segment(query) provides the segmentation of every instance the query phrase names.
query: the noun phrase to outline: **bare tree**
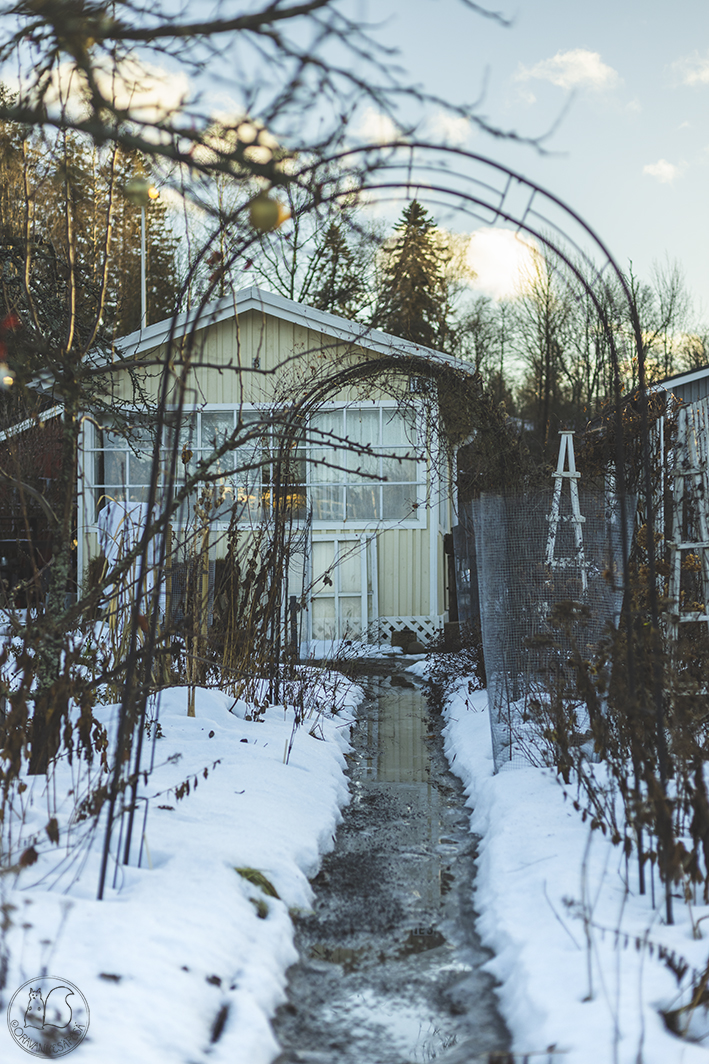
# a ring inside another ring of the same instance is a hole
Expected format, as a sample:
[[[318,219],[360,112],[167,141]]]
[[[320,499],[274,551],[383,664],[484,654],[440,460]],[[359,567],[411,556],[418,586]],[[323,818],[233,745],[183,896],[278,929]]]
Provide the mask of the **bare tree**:
[[[550,255],[536,254],[524,289],[513,306],[514,328],[514,342],[520,361],[528,367],[519,398],[522,415],[530,417],[534,425],[533,435],[540,454],[546,457],[554,451],[556,444],[555,429],[561,427],[569,413],[568,396],[571,324],[573,315],[573,302],[567,287],[560,277],[558,267]]]
[[[164,359],[133,374],[134,392],[118,403],[109,381],[116,368],[131,375],[133,368],[113,343],[113,322],[131,325],[115,284],[112,253],[125,222],[127,247],[136,234],[126,206],[132,180],[125,160],[140,159],[147,178],[159,180],[202,210],[207,221],[202,238],[189,250],[187,274],[174,310],[189,303],[198,322],[203,307],[243,277],[247,263],[269,260],[263,234],[285,241],[284,213],[313,234],[314,260],[292,266],[289,292],[349,310],[360,295],[338,281],[334,225],[344,213],[326,205],[351,202],[369,172],[387,162],[387,149],[376,146],[337,167],[322,162],[345,144],[358,110],[371,105],[394,120],[401,99],[445,106],[482,128],[488,128],[474,105],[454,107],[412,88],[367,27],[346,16],[333,0],[265,0],[245,13],[226,0],[202,20],[170,4],[86,3],[81,0],[22,0],[0,6],[0,66],[17,78],[17,92],[0,94],[0,121],[15,132],[21,163],[12,197],[0,189],[17,231],[2,247],[4,316],[2,341],[13,389],[37,391],[61,408],[55,441],[57,505],[52,510],[52,559],[47,566],[34,559],[32,610],[12,618],[18,635],[13,682],[2,737],[5,765],[1,795],[7,803],[27,765],[34,774],[50,773],[58,755],[106,758],[106,736],[92,714],[98,691],[106,683],[121,694],[121,717],[111,774],[94,793],[86,816],[96,817],[109,801],[107,841],[124,793],[137,787],[146,703],[155,672],[159,605],[145,578],[149,566],[164,567],[171,518],[198,493],[203,514],[213,505],[224,463],[274,469],[261,442],[275,431],[265,416],[257,425],[239,417],[232,432],[201,461],[194,461],[180,433],[183,412],[201,355],[196,326],[178,334],[173,320]],[[101,432],[122,431],[151,468],[144,529],[123,556],[94,574],[93,583],[76,587],[74,487],[80,432],[88,420]],[[88,668],[83,635],[129,580],[133,590],[121,652],[111,660],[97,652]],[[38,178],[54,182],[52,228],[38,239]],[[89,159],[101,175],[102,195],[78,179],[77,158]],[[44,169],[33,145],[51,146],[52,173]],[[152,374],[159,384],[148,397],[141,374]],[[276,501],[289,493],[271,481],[270,493]],[[150,428],[152,457],[147,460],[143,444]],[[257,441],[261,450],[245,460],[244,451]]]

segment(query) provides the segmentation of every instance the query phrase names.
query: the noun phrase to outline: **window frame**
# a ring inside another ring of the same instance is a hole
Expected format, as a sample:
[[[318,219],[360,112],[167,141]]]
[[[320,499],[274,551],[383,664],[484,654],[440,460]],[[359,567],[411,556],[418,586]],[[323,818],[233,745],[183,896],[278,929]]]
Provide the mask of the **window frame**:
[[[347,479],[355,471],[332,469],[333,479],[314,479],[311,452],[323,449],[323,445],[314,441],[306,429],[306,443],[299,449],[305,464],[305,475],[302,485],[305,491],[306,511],[294,517],[294,526],[303,526],[312,503],[312,488],[332,486],[341,492],[343,516],[338,518],[312,518],[312,530],[344,528],[354,532],[373,528],[425,528],[427,523],[427,494],[429,479],[428,461],[420,456],[422,430],[419,411],[416,407],[416,443],[405,450],[404,445],[373,444],[379,451],[379,478]],[[116,498],[129,498],[148,486],[131,480],[132,463],[140,460],[127,440],[119,440],[121,446],[105,447],[105,438],[100,439],[98,429],[94,427],[90,446],[85,447],[85,462],[90,472],[93,516],[92,523],[96,523],[101,504]],[[347,490],[372,484],[379,491],[379,512],[383,513],[383,492],[387,486],[413,485],[416,502],[415,512],[406,517],[376,517],[357,519],[347,517]],[[253,412],[269,413],[273,406],[262,404],[204,403],[183,408],[183,424],[180,431],[184,435],[188,423],[194,419],[194,442],[186,441],[192,453],[191,463],[213,452],[213,448],[202,445],[202,414],[231,412],[235,428],[237,414],[248,415]],[[379,439],[383,436],[384,418],[399,409],[396,400],[359,401],[333,401],[318,408],[316,414],[338,411],[376,410],[379,415]],[[239,527],[253,527],[272,516],[272,510],[264,507],[263,500],[269,494],[272,481],[272,463],[264,462],[261,471],[258,508],[239,519]],[[398,451],[402,451],[402,458],[414,461],[416,480],[382,480],[383,461]],[[123,485],[105,483],[105,456],[110,453],[124,454],[127,478]],[[175,515],[175,526],[187,527],[191,514],[182,507]],[[229,528],[230,514],[212,519],[212,527],[220,530]],[[343,445],[344,465],[348,465],[348,455],[357,454]],[[180,458],[178,454],[176,489],[180,487]],[[239,489],[235,476],[225,473],[225,478]],[[344,439],[347,434],[347,412],[343,419]],[[99,474],[103,461],[103,475]]]
[[[341,492],[343,517],[336,518],[317,518],[313,515],[313,530],[343,528],[359,531],[375,527],[425,528],[427,523],[427,493],[429,478],[427,461],[420,458],[422,429],[419,409],[415,406],[416,420],[416,442],[405,449],[405,445],[388,445],[381,442],[371,445],[379,450],[379,479],[365,477],[360,481],[348,479],[347,456],[358,453],[344,446],[345,462],[334,464],[345,465],[345,470],[333,469],[333,479],[312,479],[313,461],[306,459],[308,502],[312,505],[311,488],[316,487],[336,487]],[[350,518],[347,511],[347,490],[368,485],[374,485],[379,490],[379,513],[384,513],[383,493],[387,486],[414,485],[416,508],[408,517],[371,517],[362,519]],[[394,400],[361,401],[335,401],[321,405],[314,414],[328,413],[340,410],[346,413],[343,422],[343,438],[348,438],[347,411],[376,410],[379,415],[380,442],[383,435],[384,419],[387,413],[394,414],[399,410],[399,404]],[[398,451],[403,452],[401,458],[415,462],[416,480],[403,479],[399,480],[383,479],[383,462]],[[323,450],[323,445],[310,440],[306,451]]]

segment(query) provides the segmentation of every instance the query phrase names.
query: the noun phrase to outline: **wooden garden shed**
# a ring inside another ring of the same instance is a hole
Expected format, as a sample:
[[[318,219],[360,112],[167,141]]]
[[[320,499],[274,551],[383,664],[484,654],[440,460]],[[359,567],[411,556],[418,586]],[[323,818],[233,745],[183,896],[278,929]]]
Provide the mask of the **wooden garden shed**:
[[[425,374],[428,365],[470,375],[472,368],[450,357],[252,286],[195,312],[149,326],[124,338],[116,345],[114,371],[109,374],[111,401],[134,420],[132,440],[86,417],[83,428],[78,489],[78,570],[82,575],[99,552],[102,515],[107,506],[138,506],[146,500],[155,438],[150,415],[135,399],[134,379],[138,377],[149,407],[157,401],[163,365],[172,360],[175,383],[166,396],[168,410],[177,403],[177,381],[189,360],[180,442],[184,468],[208,455],[238,426],[293,404],[312,382],[332,381],[320,388],[318,405],[310,409],[297,457],[295,528],[300,546],[290,587],[300,582],[306,599],[304,639],[362,638],[377,642],[408,626],[425,641],[447,621],[448,595],[444,537],[455,523],[450,458],[441,452],[435,427],[436,386]],[[212,515],[212,541],[218,557],[235,503],[246,529],[267,517],[270,470],[243,449],[219,483],[221,498]]]

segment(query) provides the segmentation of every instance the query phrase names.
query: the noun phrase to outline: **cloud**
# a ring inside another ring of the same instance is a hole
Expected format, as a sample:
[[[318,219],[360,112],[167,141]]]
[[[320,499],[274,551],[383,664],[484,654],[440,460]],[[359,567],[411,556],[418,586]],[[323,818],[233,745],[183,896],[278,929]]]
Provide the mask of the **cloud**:
[[[384,144],[399,140],[400,136],[397,126],[389,116],[377,111],[372,107],[367,107],[362,114],[359,122],[352,132],[355,139],[361,142],[373,144]]]
[[[127,110],[137,122],[150,124],[164,121],[179,111],[183,106],[189,94],[189,80],[183,72],[171,72],[155,65],[146,63],[133,56],[128,56],[113,66],[106,60],[97,64],[93,71],[101,93],[120,110]],[[49,87],[45,100],[50,112],[65,111],[74,116],[85,114],[88,106],[88,89],[85,77],[71,62],[65,62],[58,65],[52,73]]]
[[[480,228],[472,234],[468,246],[466,264],[476,275],[471,287],[499,300],[514,298],[522,293],[535,271],[535,263],[538,259],[538,251],[512,230],[500,228]]]
[[[676,61],[672,65],[672,69],[679,78],[680,82],[686,85],[693,86],[709,84],[709,52],[705,57],[701,57],[697,51],[694,54]]]
[[[643,173],[655,178],[661,183],[666,184],[672,184],[674,180],[682,175],[685,166],[677,166],[664,159],[659,159],[656,163],[648,164],[643,167]]]
[[[425,121],[423,128],[424,134],[440,143],[455,147],[464,147],[469,140],[473,131],[471,123],[467,118],[440,110]]]
[[[613,89],[623,83],[619,75],[613,68],[602,62],[600,54],[583,49],[573,49],[563,53],[559,52],[552,58],[544,60],[529,68],[521,66],[515,80],[524,81],[535,79],[549,81],[553,84],[567,90],[581,88],[596,91],[605,91]]]
[[[150,123],[163,120],[180,110],[189,95],[189,80],[183,72],[175,73],[134,58],[128,58],[114,71],[101,71],[99,79],[100,88],[106,97],[115,101],[116,106],[130,110],[137,120]]]

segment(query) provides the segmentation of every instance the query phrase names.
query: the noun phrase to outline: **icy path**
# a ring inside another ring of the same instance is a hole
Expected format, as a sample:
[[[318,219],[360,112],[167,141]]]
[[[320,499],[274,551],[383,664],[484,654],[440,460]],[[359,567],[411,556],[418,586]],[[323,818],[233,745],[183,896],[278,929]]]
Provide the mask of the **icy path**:
[[[274,1029],[283,1049],[277,1064],[418,1064],[434,1060],[444,1064],[470,1064],[510,1045],[508,1036],[497,1012],[492,978],[480,969],[491,956],[476,938],[471,900],[476,838],[471,836],[462,785],[448,770],[442,750],[439,719],[429,718],[422,690],[400,676],[373,680],[376,696],[359,709],[351,766],[353,798],[337,834],[336,849],[325,860],[314,885],[317,893],[313,915],[299,919],[297,940],[302,960],[291,972],[288,1003],[279,1010]]]

